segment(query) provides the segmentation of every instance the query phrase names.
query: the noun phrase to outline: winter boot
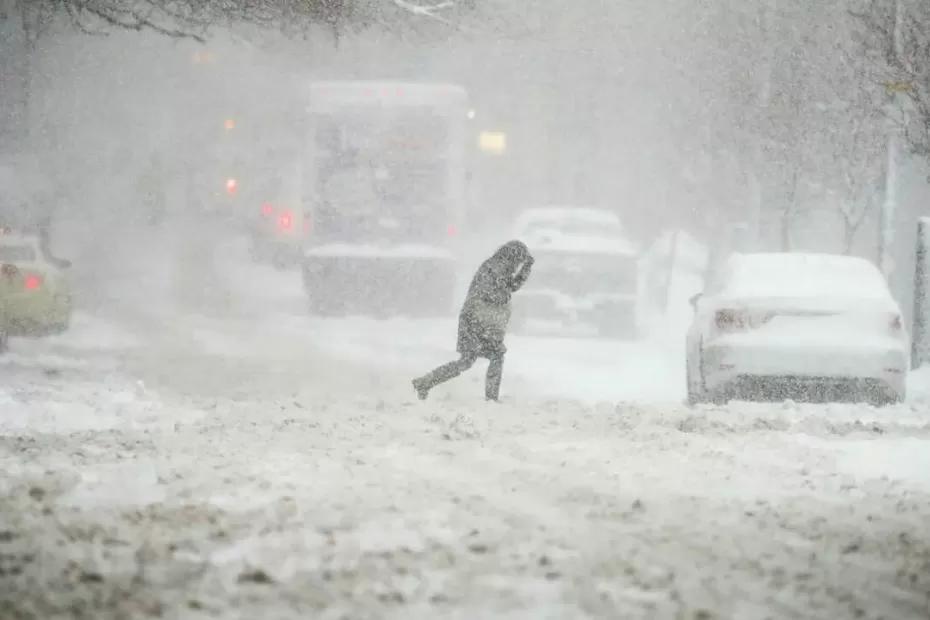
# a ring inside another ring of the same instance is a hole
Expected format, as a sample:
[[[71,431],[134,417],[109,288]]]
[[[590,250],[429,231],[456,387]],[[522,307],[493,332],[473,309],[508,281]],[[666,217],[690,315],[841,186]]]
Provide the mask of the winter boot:
[[[491,401],[498,401],[502,377],[503,363],[503,355],[496,355],[491,357],[486,376],[486,400]]]
[[[419,400],[426,400],[429,392],[429,388],[424,384],[423,379],[418,378],[411,381],[414,388],[417,393]]]

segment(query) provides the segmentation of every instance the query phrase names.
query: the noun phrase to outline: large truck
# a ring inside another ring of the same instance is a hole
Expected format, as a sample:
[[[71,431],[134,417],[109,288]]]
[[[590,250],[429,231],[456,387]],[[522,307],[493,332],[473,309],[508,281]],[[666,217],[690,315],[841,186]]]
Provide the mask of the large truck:
[[[456,284],[456,239],[462,225],[465,209],[467,96],[463,88],[456,85],[389,82],[315,82],[309,87],[308,139],[303,147],[302,201],[307,230],[303,255],[303,279],[313,313],[324,315],[348,314],[432,316],[450,313]]]

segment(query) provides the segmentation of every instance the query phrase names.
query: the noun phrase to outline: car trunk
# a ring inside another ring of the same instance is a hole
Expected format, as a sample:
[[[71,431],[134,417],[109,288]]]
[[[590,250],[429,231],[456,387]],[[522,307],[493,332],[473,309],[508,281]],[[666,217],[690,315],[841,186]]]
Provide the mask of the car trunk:
[[[737,299],[719,304],[714,319],[716,335],[739,340],[743,345],[752,342],[778,348],[825,348],[841,349],[871,347],[893,348],[906,341],[907,337],[900,315],[892,303],[876,299],[821,298],[798,298]]]

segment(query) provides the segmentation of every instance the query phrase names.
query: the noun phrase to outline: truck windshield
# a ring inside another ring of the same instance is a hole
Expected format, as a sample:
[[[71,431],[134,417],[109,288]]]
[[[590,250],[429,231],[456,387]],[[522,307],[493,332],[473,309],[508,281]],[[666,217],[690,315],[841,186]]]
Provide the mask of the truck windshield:
[[[449,207],[449,179],[450,119],[427,107],[407,107],[398,109],[347,108],[336,113],[316,115],[313,120],[316,179],[316,229],[318,233],[344,237],[348,231],[354,236],[386,236],[411,240],[434,235],[436,230],[443,230]]]

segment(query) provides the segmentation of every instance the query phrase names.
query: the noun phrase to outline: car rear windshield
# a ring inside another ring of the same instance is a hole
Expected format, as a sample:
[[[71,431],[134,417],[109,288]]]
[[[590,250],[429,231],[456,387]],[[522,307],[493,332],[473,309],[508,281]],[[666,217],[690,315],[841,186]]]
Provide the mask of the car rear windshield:
[[[794,254],[746,256],[731,263],[723,290],[729,296],[739,297],[810,298],[837,297],[849,299],[886,299],[889,294],[884,278],[875,266],[865,260],[849,257]]]
[[[610,255],[555,253],[539,252],[532,271],[531,288],[543,288],[556,290],[568,295],[579,296],[608,293],[617,294],[629,294],[636,290],[636,264],[634,259],[626,257]]]
[[[0,262],[10,263],[21,262],[32,262],[36,260],[36,253],[33,247],[24,245],[19,246],[15,245],[2,245],[0,248]]]

